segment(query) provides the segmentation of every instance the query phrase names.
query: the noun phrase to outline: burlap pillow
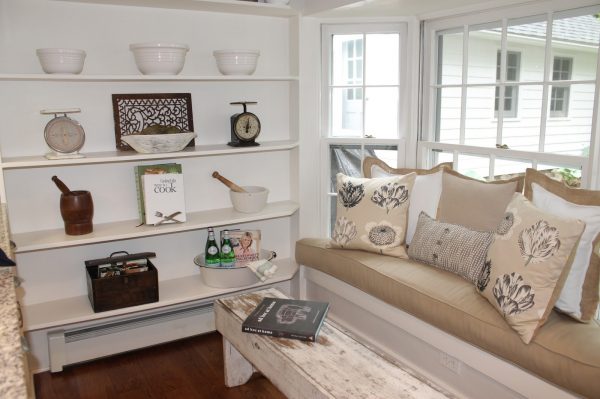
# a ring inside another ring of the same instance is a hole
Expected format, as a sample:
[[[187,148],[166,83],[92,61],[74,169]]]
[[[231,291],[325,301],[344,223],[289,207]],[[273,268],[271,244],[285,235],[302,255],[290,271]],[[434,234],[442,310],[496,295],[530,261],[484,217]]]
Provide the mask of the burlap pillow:
[[[508,180],[501,180],[490,182],[484,182],[470,178],[452,170],[444,170],[442,189],[437,216],[438,221],[457,224],[479,231],[494,231],[501,220],[507,205],[515,192],[522,192],[523,182],[524,177],[519,177]]]
[[[515,194],[506,211],[506,215],[498,229],[494,241],[490,247],[486,264],[478,287],[482,294],[504,317],[508,323],[520,336],[524,343],[529,343],[538,329],[542,326],[558,297],[572,263],[577,245],[584,228],[584,223],[576,219],[566,219],[549,214],[538,209],[521,194]]]
[[[409,201],[416,175],[414,173],[404,176],[397,176],[373,179],[348,177],[340,173],[336,176],[337,182],[337,210],[336,221],[332,235],[332,246],[340,248],[357,249],[398,257],[407,258],[405,246],[405,239]]]
[[[471,230],[463,226],[439,222],[423,212],[419,216],[417,227],[411,244],[408,249],[408,254],[411,258],[454,273],[476,284],[478,282],[486,260],[488,249],[495,235],[491,232],[483,232]]]

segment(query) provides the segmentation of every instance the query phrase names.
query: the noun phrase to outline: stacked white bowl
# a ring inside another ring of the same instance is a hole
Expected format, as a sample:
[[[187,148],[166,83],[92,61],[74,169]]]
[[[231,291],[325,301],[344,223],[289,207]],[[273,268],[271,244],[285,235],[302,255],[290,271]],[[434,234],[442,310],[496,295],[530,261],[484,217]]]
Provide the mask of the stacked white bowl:
[[[249,75],[253,74],[256,68],[258,58],[260,54],[260,50],[217,50],[212,53],[216,59],[218,70],[224,75]]]
[[[50,74],[78,74],[82,71],[86,54],[85,50],[61,48],[44,48],[35,50],[44,72]]]
[[[145,75],[177,75],[183,69],[186,54],[189,50],[189,46],[185,44],[163,43],[137,43],[130,45],[130,50],[133,52],[136,64],[141,73]]]

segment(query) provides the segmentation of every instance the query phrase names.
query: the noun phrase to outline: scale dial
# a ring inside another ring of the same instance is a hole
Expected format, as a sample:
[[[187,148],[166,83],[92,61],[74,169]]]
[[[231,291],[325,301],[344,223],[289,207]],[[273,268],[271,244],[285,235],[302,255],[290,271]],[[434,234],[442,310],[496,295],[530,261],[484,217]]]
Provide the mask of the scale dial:
[[[44,131],[44,137],[47,144],[51,149],[59,153],[72,153],[81,149],[85,141],[85,133],[83,127],[76,121],[70,118],[65,115],[65,116],[56,117],[47,124]]]
[[[256,139],[260,132],[261,128],[260,122],[257,116],[250,112],[247,112],[236,115],[234,123],[234,132],[238,139],[242,141],[252,141]]]

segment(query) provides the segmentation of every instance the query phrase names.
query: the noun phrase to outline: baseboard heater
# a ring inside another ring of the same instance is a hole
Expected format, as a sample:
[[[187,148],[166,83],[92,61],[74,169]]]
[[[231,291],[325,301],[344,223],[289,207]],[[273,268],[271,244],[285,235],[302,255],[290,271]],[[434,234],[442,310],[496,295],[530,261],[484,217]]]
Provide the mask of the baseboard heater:
[[[70,329],[50,331],[47,335],[51,373],[61,371],[64,366],[119,353],[208,332],[215,330],[212,303],[205,303],[139,316],[134,316],[116,321],[107,321],[93,325]]]

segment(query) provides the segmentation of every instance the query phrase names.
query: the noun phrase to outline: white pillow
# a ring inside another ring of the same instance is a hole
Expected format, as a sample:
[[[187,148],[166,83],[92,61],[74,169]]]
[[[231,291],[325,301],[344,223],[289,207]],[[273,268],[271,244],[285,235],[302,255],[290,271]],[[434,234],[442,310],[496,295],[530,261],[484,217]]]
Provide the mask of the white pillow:
[[[410,244],[416,230],[420,213],[423,212],[433,216],[437,215],[437,210],[442,190],[442,182],[443,170],[433,173],[421,175],[417,175],[413,188],[410,199],[408,214],[408,222],[406,236],[406,245]],[[371,170],[372,178],[395,176],[400,175],[389,174],[382,169],[374,165]]]
[[[580,305],[582,300],[582,288],[586,274],[588,269],[593,248],[593,241],[600,231],[600,207],[596,206],[580,205],[569,202],[548,191],[536,183],[532,183],[532,189],[533,195],[532,201],[534,205],[543,210],[558,216],[576,218],[585,222],[585,229],[581,237],[571,269],[563,287],[560,296],[555,305],[559,310],[577,318],[581,317]]]

